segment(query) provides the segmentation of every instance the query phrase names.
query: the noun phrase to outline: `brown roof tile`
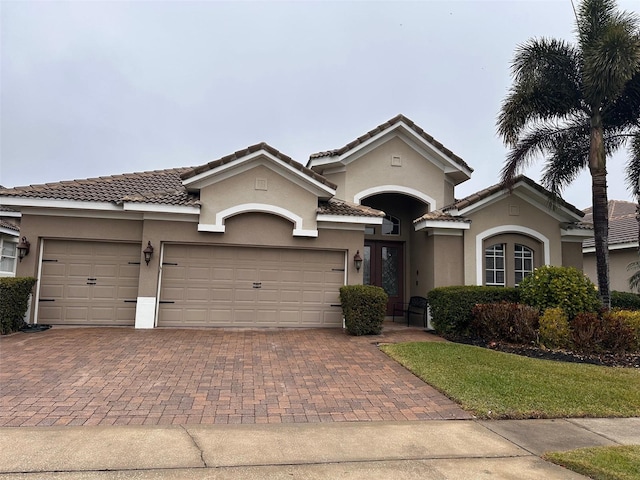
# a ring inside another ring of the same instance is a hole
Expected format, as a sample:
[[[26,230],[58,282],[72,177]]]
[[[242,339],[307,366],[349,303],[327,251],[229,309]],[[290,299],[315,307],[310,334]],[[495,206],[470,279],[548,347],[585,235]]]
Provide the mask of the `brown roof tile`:
[[[609,232],[608,245],[612,245],[630,243],[634,243],[638,241],[638,222],[636,218],[636,213],[637,203],[615,200],[608,201],[609,219]],[[591,207],[584,210],[585,213],[584,222],[592,222],[593,216],[593,212]],[[594,239],[588,239],[583,242],[583,247],[593,247],[595,243]]]
[[[1,219],[0,220],[0,227],[5,228],[19,232],[20,228],[19,226]]]
[[[235,152],[219,159],[197,167],[189,169],[181,174],[181,179],[185,180],[214,169],[218,167],[261,150],[265,151],[298,170],[302,173],[327,186],[335,190],[338,186],[331,182],[321,175],[295,161],[291,158],[280,152],[266,143],[263,142]]]
[[[134,173],[37,185],[24,186],[0,190],[0,195],[12,197],[81,201],[121,203],[125,201],[142,201],[161,204],[192,206],[197,204],[198,197],[185,192],[180,176],[188,168],[178,168]]]
[[[329,200],[320,202],[316,211],[318,214],[329,215],[355,216],[376,217],[384,217],[385,213],[381,211],[365,206],[347,202],[333,198]]]
[[[402,122],[409,126],[412,130],[444,154],[455,161],[459,165],[471,171],[474,171],[465,161],[428,134],[411,120],[402,114],[399,114],[386,122],[340,148],[316,153],[310,155],[310,159],[320,158],[328,156],[335,156],[342,155],[352,149],[363,143],[396,124]]]
[[[464,198],[456,201],[452,204],[443,208],[444,212],[456,209],[460,210],[470,206],[494,194],[505,190],[503,183],[499,183],[479,191]],[[514,185],[519,182],[522,181],[546,196],[550,199],[553,199],[553,194],[535,182],[524,175],[520,175],[514,179]],[[557,203],[574,213],[582,217],[584,213],[572,205],[560,198],[556,198]]]
[[[431,220],[436,221],[445,221],[452,222],[469,223],[472,221],[464,217],[459,216],[455,216],[445,213],[439,209],[435,211],[429,212],[414,220],[413,224],[423,221]]]

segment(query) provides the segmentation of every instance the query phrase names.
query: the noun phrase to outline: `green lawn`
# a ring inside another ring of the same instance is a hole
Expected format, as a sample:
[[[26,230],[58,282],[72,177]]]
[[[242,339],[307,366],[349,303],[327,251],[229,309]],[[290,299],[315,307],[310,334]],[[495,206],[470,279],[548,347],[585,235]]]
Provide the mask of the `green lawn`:
[[[480,418],[508,418],[512,419],[578,417],[623,417],[640,416],[640,370],[629,368],[614,368],[534,359],[456,343],[425,342],[388,345],[381,346],[382,350],[395,359],[423,380],[436,388]]]
[[[602,447],[580,449],[566,452],[557,452],[546,454],[543,458],[568,468],[576,472],[590,477],[595,480],[636,480],[640,478],[640,445],[628,446]]]

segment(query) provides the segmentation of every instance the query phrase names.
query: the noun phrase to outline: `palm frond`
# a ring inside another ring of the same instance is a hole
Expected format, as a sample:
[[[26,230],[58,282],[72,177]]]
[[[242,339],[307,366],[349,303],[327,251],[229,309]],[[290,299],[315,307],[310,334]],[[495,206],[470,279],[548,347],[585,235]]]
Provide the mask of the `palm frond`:
[[[516,144],[523,129],[530,123],[537,123],[573,115],[582,107],[578,54],[572,46],[562,40],[546,39],[533,39],[517,48],[512,67],[513,85],[502,105],[497,121],[498,132],[508,146],[512,146]]]
[[[628,279],[628,283],[630,290],[635,291],[640,291],[640,261],[634,261],[627,265],[627,271],[631,271],[636,270]]]
[[[583,56],[583,85],[585,98],[594,109],[599,108],[613,102],[623,93],[626,83],[632,79],[634,75],[640,71],[640,50],[639,19],[634,14],[615,11],[615,2],[609,2],[605,0],[586,0],[583,4],[590,4],[589,15],[597,15],[597,18],[589,18],[586,22],[588,34],[580,37],[580,45]],[[580,18],[579,22],[586,19]]]
[[[640,70],[626,84],[621,94],[615,99],[604,107],[602,111],[603,122],[605,129],[609,127],[613,127],[625,129],[636,127],[640,127]]]
[[[501,181],[507,187],[511,186],[515,177],[539,156],[553,155],[560,145],[566,145],[567,150],[570,141],[576,144],[574,151],[580,146],[584,148],[584,136],[589,134],[584,120],[575,119],[571,124],[561,126],[552,122],[541,124],[532,124],[520,137],[508,154],[501,172]],[[588,141],[586,151],[588,154]]]
[[[629,160],[626,169],[626,182],[627,186],[632,193],[637,202],[640,202],[640,128],[638,130],[630,142],[629,153]]]

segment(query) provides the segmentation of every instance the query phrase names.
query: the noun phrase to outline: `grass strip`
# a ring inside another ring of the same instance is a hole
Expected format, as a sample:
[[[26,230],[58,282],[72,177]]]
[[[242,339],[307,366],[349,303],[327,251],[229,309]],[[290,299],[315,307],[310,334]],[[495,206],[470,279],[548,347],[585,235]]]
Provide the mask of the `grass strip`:
[[[635,480],[640,479],[640,445],[627,446],[601,447],[579,449],[565,452],[553,452],[544,455],[544,459],[596,480]]]
[[[498,419],[553,418],[578,417],[625,417],[640,416],[640,371],[632,368],[617,368],[534,359],[456,343],[422,342],[380,346],[382,350],[416,375],[480,418]]]

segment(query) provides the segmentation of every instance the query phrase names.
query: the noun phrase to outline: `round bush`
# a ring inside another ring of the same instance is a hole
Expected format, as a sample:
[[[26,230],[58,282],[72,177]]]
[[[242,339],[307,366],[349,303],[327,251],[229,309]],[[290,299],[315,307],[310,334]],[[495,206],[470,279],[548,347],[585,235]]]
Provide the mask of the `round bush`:
[[[537,269],[519,283],[521,303],[522,302],[537,308],[543,312],[549,308],[558,307],[562,309],[570,320],[580,313],[587,312],[597,312],[601,306],[596,287],[587,276],[577,269],[572,267],[544,266]]]

